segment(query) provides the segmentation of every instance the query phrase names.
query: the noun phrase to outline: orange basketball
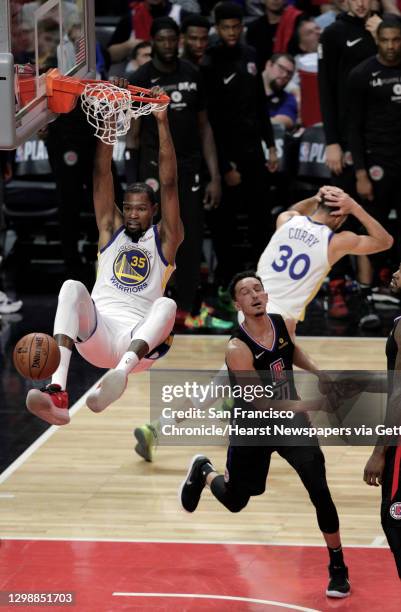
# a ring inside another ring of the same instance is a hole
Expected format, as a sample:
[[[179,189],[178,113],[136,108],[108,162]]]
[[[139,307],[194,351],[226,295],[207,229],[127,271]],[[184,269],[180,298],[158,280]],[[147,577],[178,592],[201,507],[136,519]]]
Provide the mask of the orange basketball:
[[[30,333],[19,340],[14,349],[13,356],[14,365],[17,370],[23,377],[35,380],[43,380],[49,378],[56,370],[60,362],[60,350],[55,340],[49,335],[42,333]]]

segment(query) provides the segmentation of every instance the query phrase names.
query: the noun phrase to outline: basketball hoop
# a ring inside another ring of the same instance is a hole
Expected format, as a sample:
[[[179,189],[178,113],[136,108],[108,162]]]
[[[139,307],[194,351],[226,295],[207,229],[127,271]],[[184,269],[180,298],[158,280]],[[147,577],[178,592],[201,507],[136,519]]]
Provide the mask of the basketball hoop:
[[[153,98],[150,90],[130,85],[127,89],[117,87],[109,81],[83,80],[62,76],[56,68],[48,72],[46,76],[46,91],[49,109],[56,113],[69,113],[75,106],[80,95],[81,99],[81,106],[86,115],[88,121],[95,129],[95,135],[108,145],[117,142],[119,136],[123,136],[128,132],[132,120],[155,111],[160,112],[168,106],[170,99],[165,94]]]

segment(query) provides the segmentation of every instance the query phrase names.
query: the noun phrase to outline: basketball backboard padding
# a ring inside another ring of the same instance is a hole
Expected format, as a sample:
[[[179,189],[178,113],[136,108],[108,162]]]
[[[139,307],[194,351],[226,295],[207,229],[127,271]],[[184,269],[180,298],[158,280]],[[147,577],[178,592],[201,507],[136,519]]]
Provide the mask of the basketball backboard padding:
[[[94,0],[0,0],[0,20],[7,25],[0,34],[0,105],[1,110],[0,123],[0,149],[14,149],[58,116],[49,109],[46,94],[46,72],[52,68],[56,68],[65,76],[73,76],[79,78],[94,78],[96,71],[96,50]]]

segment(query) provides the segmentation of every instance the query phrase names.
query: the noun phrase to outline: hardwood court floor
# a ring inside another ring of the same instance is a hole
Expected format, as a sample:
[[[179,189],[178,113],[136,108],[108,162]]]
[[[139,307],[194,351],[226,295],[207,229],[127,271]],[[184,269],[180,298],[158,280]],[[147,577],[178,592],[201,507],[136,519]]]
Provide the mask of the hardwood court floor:
[[[297,476],[279,456],[273,457],[266,494],[252,499],[246,509],[238,514],[229,514],[206,490],[195,515],[187,515],[180,510],[177,499],[177,489],[186,472],[188,461],[195,452],[207,452],[221,471],[225,468],[225,449],[221,447],[162,447],[158,449],[155,462],[151,464],[143,462],[133,451],[132,428],[149,420],[148,401],[148,373],[131,376],[128,388],[121,400],[99,415],[93,414],[84,406],[77,411],[70,425],[64,428],[51,428],[45,435],[49,438],[23,461],[23,457],[0,476],[0,533],[3,538],[82,538],[135,540],[139,539],[213,542],[256,542],[320,544],[321,540],[313,508]],[[368,487],[362,482],[362,471],[369,453],[368,447],[325,447],[328,478],[333,497],[338,507],[345,546],[383,544],[384,539],[379,520],[379,490]],[[299,342],[315,359],[322,369],[385,369],[384,339],[356,339],[300,338]],[[220,368],[227,337],[212,337],[176,336],[173,347],[157,367],[203,369]]]

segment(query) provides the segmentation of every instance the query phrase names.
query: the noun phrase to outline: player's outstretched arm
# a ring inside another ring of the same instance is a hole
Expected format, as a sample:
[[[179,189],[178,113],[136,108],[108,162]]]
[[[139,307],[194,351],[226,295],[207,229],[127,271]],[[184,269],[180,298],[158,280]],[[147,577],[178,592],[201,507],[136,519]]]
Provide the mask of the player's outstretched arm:
[[[366,212],[367,211],[348,195],[344,194],[337,202],[327,202],[327,204],[337,207],[331,214],[334,216],[339,216],[351,214],[359,220],[366,230],[368,235],[359,235],[352,232],[346,231],[341,232],[335,235],[330,242],[328,253],[329,263],[333,264],[346,254],[363,255],[367,255],[383,251],[392,247],[394,241],[392,237],[379,222]]]
[[[114,201],[114,183],[111,168],[113,149],[113,145],[107,145],[100,141],[97,144],[94,163],[93,186],[93,196],[96,221],[99,233],[99,250],[103,248],[109,241],[114,233],[121,225],[123,221],[122,216]]]
[[[184,238],[184,230],[180,215],[177,180],[177,165],[175,151],[168,123],[167,110],[153,113],[157,123],[159,139],[159,172],[161,207],[161,220],[159,224],[159,231],[163,253],[166,259],[170,264],[174,264],[176,253],[180,244]],[[158,88],[152,88],[152,95],[157,95],[163,91]]]

